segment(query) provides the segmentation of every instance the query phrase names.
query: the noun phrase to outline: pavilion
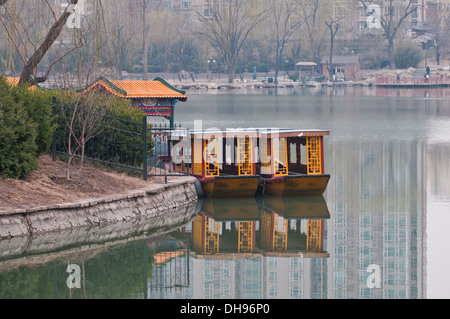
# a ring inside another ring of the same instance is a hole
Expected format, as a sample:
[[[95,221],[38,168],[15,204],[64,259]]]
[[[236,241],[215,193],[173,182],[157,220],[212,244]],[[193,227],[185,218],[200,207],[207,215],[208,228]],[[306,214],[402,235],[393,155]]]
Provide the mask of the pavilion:
[[[174,115],[175,105],[178,101],[187,102],[186,92],[181,90],[177,89],[161,78],[156,78],[152,81],[113,81],[101,76],[100,78],[85,88],[78,91],[81,93],[86,93],[93,90],[97,90],[126,99],[130,101],[130,106],[144,110],[148,116],[160,116],[170,120],[170,127],[174,127]]]

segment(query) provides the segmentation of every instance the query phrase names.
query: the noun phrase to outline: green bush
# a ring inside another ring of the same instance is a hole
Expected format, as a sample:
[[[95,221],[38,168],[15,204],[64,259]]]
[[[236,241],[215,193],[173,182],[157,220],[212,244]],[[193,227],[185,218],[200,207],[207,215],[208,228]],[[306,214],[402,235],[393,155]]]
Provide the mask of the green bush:
[[[268,64],[255,62],[250,62],[247,66],[247,71],[250,72],[254,72],[254,68],[256,67],[256,71],[261,73],[262,72],[268,72],[269,68]]]
[[[400,69],[406,69],[410,67],[414,68],[421,62],[423,58],[422,49],[418,46],[412,43],[399,43],[395,51],[395,59],[396,67]]]
[[[20,103],[32,119],[37,125],[37,135],[36,139],[37,149],[37,157],[48,152],[51,145],[54,128],[52,114],[52,107],[51,103],[52,99],[52,93],[49,91],[39,90],[30,90],[26,88],[15,87],[11,89],[11,93],[16,103]]]
[[[299,75],[296,71],[296,73],[289,74],[289,79],[292,81],[298,81],[299,79]]]
[[[17,97],[15,90],[10,87],[6,82],[4,78],[0,77],[0,174],[7,178],[24,178],[28,176],[30,172],[37,168],[37,159],[38,145],[36,142],[38,138],[39,125],[37,121],[33,119],[29,111],[31,105]]]

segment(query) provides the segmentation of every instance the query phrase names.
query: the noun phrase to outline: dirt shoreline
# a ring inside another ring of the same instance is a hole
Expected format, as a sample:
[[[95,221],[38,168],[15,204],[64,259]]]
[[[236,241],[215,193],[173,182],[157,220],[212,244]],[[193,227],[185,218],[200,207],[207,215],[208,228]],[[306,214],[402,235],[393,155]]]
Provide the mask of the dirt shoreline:
[[[65,176],[66,172],[66,163],[59,161],[53,162],[50,155],[43,155],[38,160],[38,169],[32,172],[29,177],[23,180],[7,179],[0,175],[0,212],[5,211],[11,211],[19,209],[30,209],[35,207],[46,206],[77,201],[87,199],[107,197],[108,196],[127,193],[134,190],[138,190],[155,184],[159,184],[164,182],[162,178],[153,177],[146,181],[139,177],[130,176],[124,173],[120,173],[113,170],[102,169],[86,164],[80,169],[79,165],[75,164],[71,167],[72,175],[71,179],[67,180]],[[177,178],[172,176],[169,180]]]

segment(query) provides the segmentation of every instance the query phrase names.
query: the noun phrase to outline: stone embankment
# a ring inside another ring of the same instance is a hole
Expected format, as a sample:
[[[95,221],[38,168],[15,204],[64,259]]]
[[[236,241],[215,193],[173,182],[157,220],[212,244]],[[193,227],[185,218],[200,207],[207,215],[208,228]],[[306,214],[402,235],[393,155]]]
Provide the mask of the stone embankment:
[[[185,206],[196,202],[198,197],[195,186],[195,177],[179,177],[165,184],[152,184],[146,188],[133,191],[129,193],[101,198],[83,200],[71,203],[58,204],[27,209],[19,209],[12,211],[0,211],[0,239],[14,238],[20,236],[27,236],[78,228],[99,226],[136,219],[158,218],[162,220],[166,218],[165,211]]]
[[[400,69],[392,70],[388,69],[374,70],[360,70],[355,75],[355,80],[350,80],[338,82],[332,82],[328,81],[320,82],[313,81],[303,82],[287,80],[280,80],[278,84],[270,83],[266,79],[262,80],[244,79],[245,80],[236,79],[233,84],[228,83],[225,79],[204,80],[190,81],[189,80],[177,82],[173,80],[172,84],[179,89],[186,90],[229,90],[250,89],[285,88],[300,88],[309,87],[313,88],[330,87],[371,87],[375,84],[377,77],[387,77],[396,78],[398,74],[402,79],[415,77],[418,74],[423,75],[424,70],[412,68]],[[434,77],[442,77],[446,78],[450,77],[450,71],[448,66],[446,67],[433,67],[431,72]]]
[[[236,81],[234,84],[209,82],[194,82],[178,83],[174,85],[176,88],[184,90],[229,90],[252,89],[272,89],[279,88],[277,89],[288,88],[319,87],[339,87],[362,86],[367,87],[372,86],[374,81],[359,80],[359,81],[330,82],[329,81],[323,82],[314,82],[316,81],[302,82],[282,81],[277,84],[257,81]]]

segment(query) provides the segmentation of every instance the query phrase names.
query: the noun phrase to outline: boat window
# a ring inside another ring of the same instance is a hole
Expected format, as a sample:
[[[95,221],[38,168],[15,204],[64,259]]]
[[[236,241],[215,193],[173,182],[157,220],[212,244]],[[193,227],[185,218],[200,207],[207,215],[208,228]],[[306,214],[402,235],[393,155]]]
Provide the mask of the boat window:
[[[297,163],[297,153],[296,144],[294,143],[290,143],[290,163],[295,164]]]
[[[232,147],[230,145],[226,144],[225,147],[225,157],[226,155],[225,161],[227,165],[231,165],[232,163],[232,158],[233,156],[232,151]]]
[[[302,143],[300,147],[301,159],[301,164],[302,164],[306,165],[307,161],[307,146]]]

